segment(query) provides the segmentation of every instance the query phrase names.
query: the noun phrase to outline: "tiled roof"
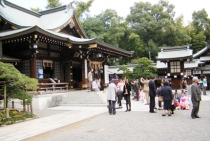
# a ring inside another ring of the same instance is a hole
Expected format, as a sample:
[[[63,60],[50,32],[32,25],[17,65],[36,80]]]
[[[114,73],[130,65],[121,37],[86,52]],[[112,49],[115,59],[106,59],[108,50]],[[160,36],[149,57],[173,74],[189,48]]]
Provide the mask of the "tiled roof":
[[[207,47],[205,47],[201,50],[195,54],[194,53],[193,58],[197,58],[198,57],[208,50],[209,49],[208,45]]]
[[[35,26],[34,27],[24,28],[16,30],[1,32],[0,35],[0,40],[4,40],[17,37],[26,34],[31,33],[36,31],[43,34],[47,35],[53,38],[59,39],[64,41],[69,42],[73,44],[90,44],[95,43],[104,46],[109,49],[111,49],[125,53],[129,56],[130,56],[134,53],[133,52],[124,50],[125,49],[118,48],[111,45],[103,42],[97,39],[98,38],[89,39],[85,39],[79,38],[69,35],[61,33],[58,33],[50,30],[44,29],[40,28],[42,27]]]
[[[36,25],[44,29],[48,29],[53,30],[63,26],[64,25],[71,19],[74,13],[74,9],[70,8],[69,9],[66,5],[64,6],[59,7],[52,10],[47,10],[50,12],[43,12],[37,13],[26,9],[16,5],[7,1],[5,1],[5,6],[0,5],[0,16],[12,24],[15,25],[19,28],[27,27],[31,27]]]

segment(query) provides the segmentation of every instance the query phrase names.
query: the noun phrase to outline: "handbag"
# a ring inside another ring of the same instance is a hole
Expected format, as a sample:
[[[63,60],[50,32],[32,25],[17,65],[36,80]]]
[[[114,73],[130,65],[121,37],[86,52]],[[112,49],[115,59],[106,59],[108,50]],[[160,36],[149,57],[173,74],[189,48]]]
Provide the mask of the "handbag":
[[[163,96],[159,96],[158,99],[159,102],[163,102]]]

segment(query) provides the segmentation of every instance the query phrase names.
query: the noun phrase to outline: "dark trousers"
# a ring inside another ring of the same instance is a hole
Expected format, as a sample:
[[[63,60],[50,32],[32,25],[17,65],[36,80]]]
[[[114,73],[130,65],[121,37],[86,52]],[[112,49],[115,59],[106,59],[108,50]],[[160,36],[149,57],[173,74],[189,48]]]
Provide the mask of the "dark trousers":
[[[154,112],[155,104],[155,97],[150,96],[150,111],[148,112]]]
[[[158,101],[158,104],[159,108],[162,107],[162,102],[160,101]]]
[[[109,102],[109,113],[111,114],[115,114],[116,112],[115,105],[116,101],[108,100]]]
[[[135,99],[136,97],[137,102],[139,99],[138,90],[133,92],[137,93],[136,94]]]
[[[200,102],[196,102],[198,103],[195,105],[193,105],[193,108],[191,113],[191,117],[198,117],[199,108]]]
[[[122,106],[121,102],[122,98],[122,95],[118,95],[118,101],[117,99],[119,106]]]

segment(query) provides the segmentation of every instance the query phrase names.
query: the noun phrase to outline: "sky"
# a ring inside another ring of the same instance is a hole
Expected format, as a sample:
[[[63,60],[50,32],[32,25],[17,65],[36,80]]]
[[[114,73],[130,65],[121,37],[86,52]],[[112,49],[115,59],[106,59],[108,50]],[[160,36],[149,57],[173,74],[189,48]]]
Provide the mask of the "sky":
[[[123,17],[125,18],[129,13],[130,15],[130,7],[134,6],[134,3],[137,2],[150,2],[151,4],[155,4],[159,2],[159,0],[94,0],[94,1],[91,7],[90,8],[90,13],[92,16],[95,15],[99,14],[107,9],[111,9],[115,10],[118,14],[118,15]],[[175,17],[182,15],[184,16],[184,24],[187,25],[191,20],[192,22],[192,14],[194,11],[198,11],[204,9],[206,10],[210,18],[210,8],[208,8],[210,4],[210,1],[206,0],[168,0],[170,4],[176,5],[174,10],[176,13]],[[15,4],[23,7],[29,9],[32,7],[33,8],[37,8],[37,7],[43,10],[45,10],[45,8],[47,4],[47,0],[7,0]],[[74,0],[59,0],[64,4],[68,4]],[[86,2],[89,0],[77,0]]]

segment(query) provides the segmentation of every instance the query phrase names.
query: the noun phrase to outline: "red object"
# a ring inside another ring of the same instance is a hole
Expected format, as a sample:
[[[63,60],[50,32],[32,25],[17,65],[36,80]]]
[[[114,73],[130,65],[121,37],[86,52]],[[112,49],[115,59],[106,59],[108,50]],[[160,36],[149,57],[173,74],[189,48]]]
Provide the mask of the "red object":
[[[181,109],[186,109],[186,106],[181,106]]]
[[[176,102],[174,103],[175,107],[178,107],[180,105],[178,104],[180,103]]]

